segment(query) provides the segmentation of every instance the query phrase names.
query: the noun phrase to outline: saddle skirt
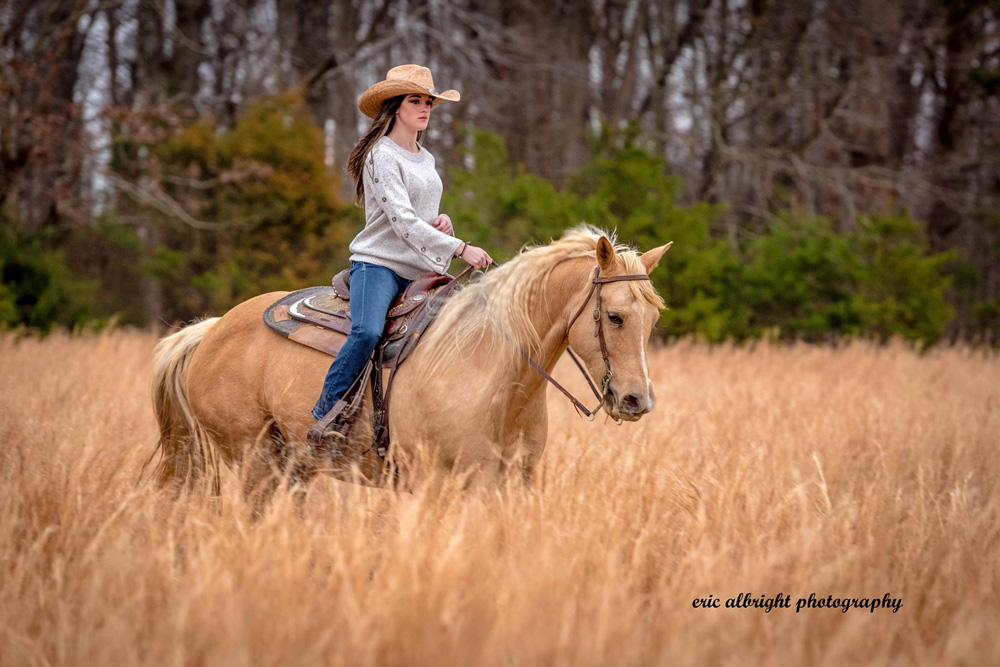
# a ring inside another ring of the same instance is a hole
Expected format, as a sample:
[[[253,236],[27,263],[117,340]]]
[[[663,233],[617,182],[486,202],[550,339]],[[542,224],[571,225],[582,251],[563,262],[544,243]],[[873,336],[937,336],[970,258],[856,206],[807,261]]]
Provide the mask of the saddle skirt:
[[[349,294],[349,269],[335,275],[331,287],[322,286],[305,288],[288,294],[269,306],[264,312],[263,319],[269,328],[294,341],[334,356],[339,352],[351,329]],[[395,348],[400,346],[409,331],[412,335],[413,322],[434,293],[454,279],[451,275],[431,273],[419,276],[390,305],[382,337],[376,348],[387,368],[401,362],[402,357]],[[421,321],[423,329],[430,323],[425,316]]]

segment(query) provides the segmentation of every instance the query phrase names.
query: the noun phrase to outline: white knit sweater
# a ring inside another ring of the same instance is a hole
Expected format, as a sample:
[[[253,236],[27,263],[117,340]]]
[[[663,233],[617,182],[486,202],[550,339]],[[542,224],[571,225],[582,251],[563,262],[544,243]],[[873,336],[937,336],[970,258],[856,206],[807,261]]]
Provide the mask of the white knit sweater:
[[[363,174],[365,197],[366,226],[350,244],[351,260],[367,262],[393,269],[401,278],[412,279],[426,272],[445,273],[461,240],[435,229],[430,223],[437,216],[442,192],[442,183],[436,171],[434,157],[421,146],[418,153],[410,153],[386,136],[377,142],[366,159]]]

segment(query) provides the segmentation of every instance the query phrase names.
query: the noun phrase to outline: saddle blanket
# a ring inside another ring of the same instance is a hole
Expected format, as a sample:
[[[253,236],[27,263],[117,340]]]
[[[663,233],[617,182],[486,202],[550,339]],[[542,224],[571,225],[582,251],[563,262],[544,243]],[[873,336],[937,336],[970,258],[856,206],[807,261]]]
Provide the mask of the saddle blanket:
[[[269,328],[289,339],[335,357],[344,343],[350,330],[350,318],[342,315],[345,311],[349,312],[349,304],[336,295],[332,287],[316,286],[291,292],[269,306],[263,313],[263,320]]]

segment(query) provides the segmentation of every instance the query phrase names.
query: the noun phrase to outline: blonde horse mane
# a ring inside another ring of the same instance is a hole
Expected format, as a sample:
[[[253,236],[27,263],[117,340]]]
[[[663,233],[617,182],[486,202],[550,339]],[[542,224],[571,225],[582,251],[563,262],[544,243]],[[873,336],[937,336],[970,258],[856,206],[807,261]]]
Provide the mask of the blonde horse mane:
[[[582,224],[564,231],[563,236],[547,245],[527,246],[511,259],[451,296],[421,343],[422,347],[431,348],[428,372],[440,370],[450,351],[458,352],[485,339],[489,341],[498,363],[521,364],[520,347],[530,354],[536,354],[542,343],[529,318],[531,300],[537,296],[543,298],[547,278],[556,266],[567,260],[584,257],[596,258],[597,243],[603,235],[611,241],[626,273],[646,273],[638,252],[626,245],[619,244],[614,233],[608,233],[588,224]],[[649,281],[633,281],[628,283],[634,298],[661,309],[665,305]]]

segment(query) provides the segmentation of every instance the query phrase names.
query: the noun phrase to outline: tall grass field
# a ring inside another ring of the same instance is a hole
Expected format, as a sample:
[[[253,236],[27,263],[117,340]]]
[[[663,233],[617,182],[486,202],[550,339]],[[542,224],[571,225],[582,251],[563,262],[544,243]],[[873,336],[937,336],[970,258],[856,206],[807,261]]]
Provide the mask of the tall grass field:
[[[41,340],[0,336],[0,665],[425,665],[1000,664],[1000,357],[964,348],[938,348],[922,354],[903,345],[711,347],[688,342],[653,349],[649,361],[657,407],[639,422],[617,426],[602,416],[592,423],[578,417],[560,394],[549,393],[549,442],[532,485],[511,482],[493,490],[462,491],[457,483],[431,494],[392,493],[321,479],[311,485],[301,509],[287,492],[254,519],[233,474],[226,476],[220,498],[197,494],[176,498],[139,479],[157,436],[149,393],[153,332],[117,331],[90,335],[55,334]],[[566,364],[555,375],[584,395],[585,387]]]

